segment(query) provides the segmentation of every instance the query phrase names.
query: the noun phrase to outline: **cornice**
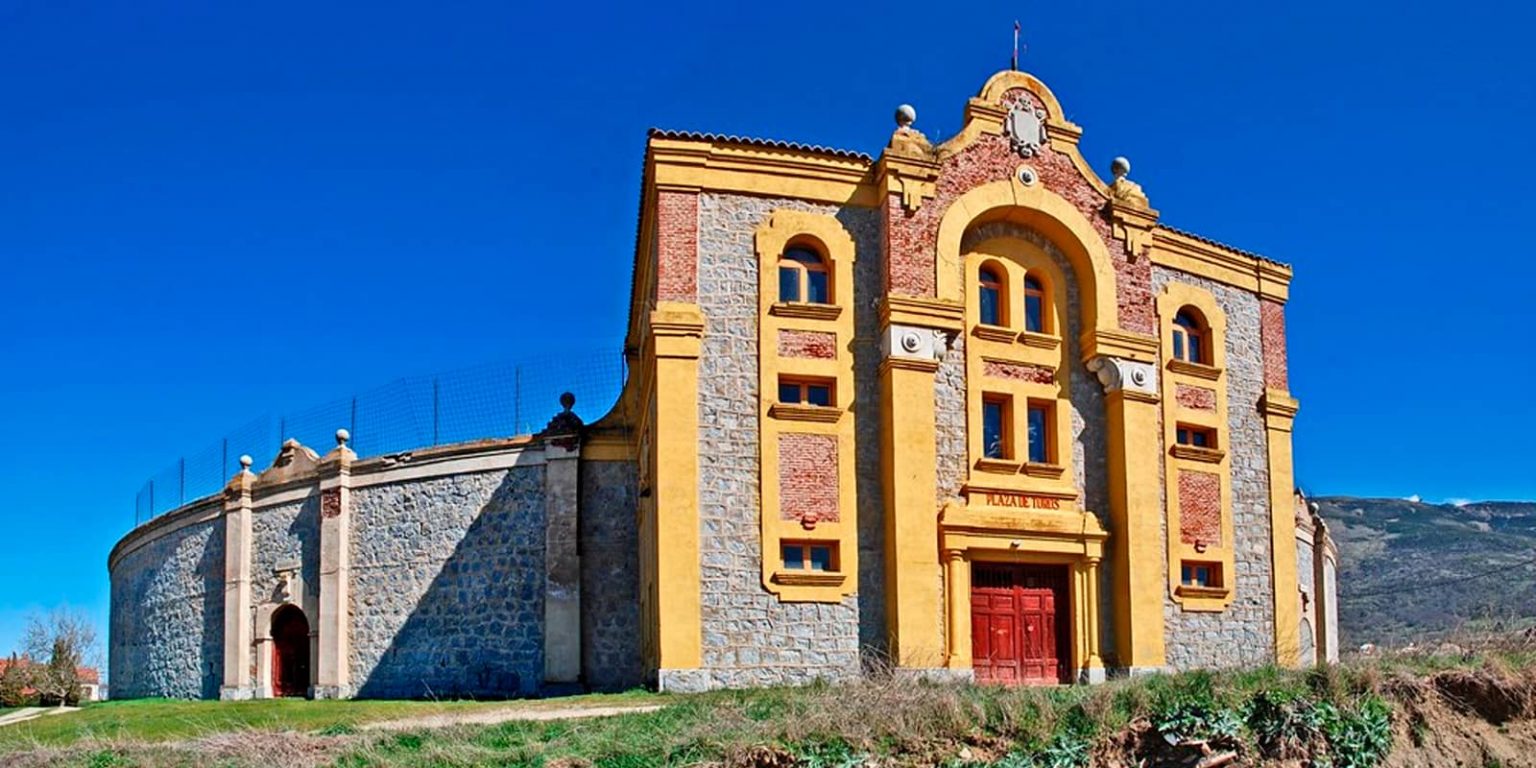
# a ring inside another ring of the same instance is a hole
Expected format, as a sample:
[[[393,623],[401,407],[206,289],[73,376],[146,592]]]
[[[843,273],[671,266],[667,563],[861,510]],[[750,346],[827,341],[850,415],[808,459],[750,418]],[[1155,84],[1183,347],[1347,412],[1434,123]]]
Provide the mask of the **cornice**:
[[[883,202],[882,190],[873,179],[873,163],[867,158],[820,152],[806,148],[732,143],[725,139],[691,139],[651,137],[648,148],[651,175],[657,188],[723,192],[784,197],[873,208]]]
[[[1289,266],[1258,257],[1163,226],[1153,228],[1150,256],[1154,264],[1210,279],[1255,293],[1267,299],[1284,302],[1288,299],[1288,291],[1293,272]]]

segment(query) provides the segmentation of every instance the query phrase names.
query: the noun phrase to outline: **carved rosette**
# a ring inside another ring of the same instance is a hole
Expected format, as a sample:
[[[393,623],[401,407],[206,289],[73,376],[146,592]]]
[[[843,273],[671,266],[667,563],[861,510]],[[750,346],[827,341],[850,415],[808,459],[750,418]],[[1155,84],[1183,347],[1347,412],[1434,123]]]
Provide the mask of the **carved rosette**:
[[[1157,369],[1153,364],[1107,356],[1098,356],[1089,361],[1086,367],[1096,375],[1107,394],[1123,392],[1154,400],[1158,397]]]

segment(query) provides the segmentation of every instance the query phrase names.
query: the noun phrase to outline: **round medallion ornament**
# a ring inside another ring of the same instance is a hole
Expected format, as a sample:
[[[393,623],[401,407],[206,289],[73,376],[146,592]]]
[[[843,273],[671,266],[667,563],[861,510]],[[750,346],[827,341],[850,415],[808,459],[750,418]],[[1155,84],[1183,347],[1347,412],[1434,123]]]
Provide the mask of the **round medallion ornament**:
[[[1018,168],[1016,174],[1019,181],[1026,186],[1032,186],[1036,184],[1039,178],[1036,170],[1026,164]]]
[[[907,331],[901,335],[900,344],[903,350],[908,353],[916,353],[920,348],[922,343],[921,339],[917,333],[913,331]]]
[[[1146,372],[1139,368],[1134,368],[1131,373],[1131,379],[1133,384],[1137,386],[1141,386],[1145,385],[1147,378]]]

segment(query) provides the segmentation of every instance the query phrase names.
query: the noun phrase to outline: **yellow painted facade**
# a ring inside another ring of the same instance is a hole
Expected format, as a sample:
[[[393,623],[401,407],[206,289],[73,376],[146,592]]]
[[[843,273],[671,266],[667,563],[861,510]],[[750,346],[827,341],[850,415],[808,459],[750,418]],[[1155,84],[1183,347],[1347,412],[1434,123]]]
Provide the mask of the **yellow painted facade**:
[[[1002,71],[965,104],[962,130],[937,146],[903,121],[878,158],[815,147],[658,131],[648,144],[628,346],[632,377],[623,401],[585,453],[637,461],[646,661],[665,689],[800,674],[808,658],[846,659],[880,655],[905,670],[969,676],[997,666],[990,640],[977,638],[978,565],[1062,579],[1055,610],[1064,681],[1200,664],[1202,651],[1184,615],[1262,623],[1273,631],[1274,646],[1253,660],[1295,663],[1299,654],[1290,434],[1296,405],[1289,392],[1257,381],[1262,402],[1234,402],[1233,376],[1264,377],[1275,364],[1248,349],[1229,361],[1233,307],[1257,325],[1259,301],[1286,302],[1291,268],[1165,226],[1123,169],[1108,183],[1093,172],[1077,146],[1083,130],[1065,119],[1057,97],[1030,74]],[[832,438],[837,519],[790,515],[804,491],[784,477],[780,440],[796,434]],[[1190,471],[1217,476],[1218,536],[1190,541],[1181,524],[1179,476]],[[824,303],[781,297],[778,265],[790,247],[807,247],[825,259],[831,297]],[[1172,356],[1174,315],[1192,307],[1206,321],[1212,345],[1209,362],[1189,365]],[[754,437],[756,465],[745,479],[712,459],[722,431]],[[1263,616],[1237,616],[1251,583],[1236,553],[1250,549],[1268,558]],[[786,541],[833,546],[832,568],[799,572],[779,555]],[[756,316],[738,317],[715,277],[739,267],[756,276],[744,289]],[[781,383],[822,381],[836,394],[830,405],[782,402]],[[977,288],[983,268],[1001,276],[1001,318],[984,323]],[[678,234],[662,213],[664,194],[686,195],[697,229]],[[984,446],[983,410],[989,401],[1006,406],[1001,449]],[[1045,456],[1031,457],[1025,415],[1031,406],[1046,414]],[[1264,445],[1231,445],[1235,422],[1262,413]],[[1187,584],[1182,563],[1215,563],[1226,579],[1221,586]],[[719,520],[750,520],[757,541],[718,544]],[[1025,278],[1043,284],[1041,327],[1025,327]],[[1264,499],[1242,498],[1232,475],[1263,465]],[[745,396],[752,417],[726,425],[699,422]],[[812,615],[825,624],[827,653],[800,649],[822,631],[781,629]],[[1216,446],[1180,446],[1180,425],[1212,431]],[[1261,535],[1241,526],[1236,510],[1258,507],[1269,526]],[[727,594],[702,594],[701,568],[723,580]],[[727,357],[708,378],[699,373],[707,348]],[[745,552],[758,558],[750,575],[730,570]],[[1250,339],[1284,331],[1268,324],[1244,330]],[[1102,389],[1102,397],[1082,400],[1073,383]],[[847,662],[827,661],[828,676],[846,673]],[[756,387],[745,393],[734,382],[737,371]],[[738,509],[744,487],[754,501]]]

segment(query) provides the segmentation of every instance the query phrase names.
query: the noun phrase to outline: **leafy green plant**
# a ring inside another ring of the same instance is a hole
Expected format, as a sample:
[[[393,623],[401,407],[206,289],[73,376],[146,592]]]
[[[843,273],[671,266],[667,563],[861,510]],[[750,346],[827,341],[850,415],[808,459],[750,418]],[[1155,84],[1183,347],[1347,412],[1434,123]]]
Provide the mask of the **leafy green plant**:
[[[1353,707],[1345,708],[1321,701],[1317,706],[1321,726],[1328,743],[1329,763],[1333,768],[1374,768],[1386,757],[1392,746],[1390,707],[1380,698],[1370,694]]]
[[[1235,739],[1241,731],[1242,721],[1235,711],[1218,700],[1214,692],[1212,677],[1203,671],[1189,674],[1181,683],[1158,689],[1153,696],[1153,724],[1162,734],[1189,739]]]
[[[1312,746],[1321,742],[1323,737],[1321,717],[1315,702],[1307,697],[1288,691],[1259,691],[1245,707],[1245,721],[1263,756],[1276,759],[1298,758],[1306,756]]]

